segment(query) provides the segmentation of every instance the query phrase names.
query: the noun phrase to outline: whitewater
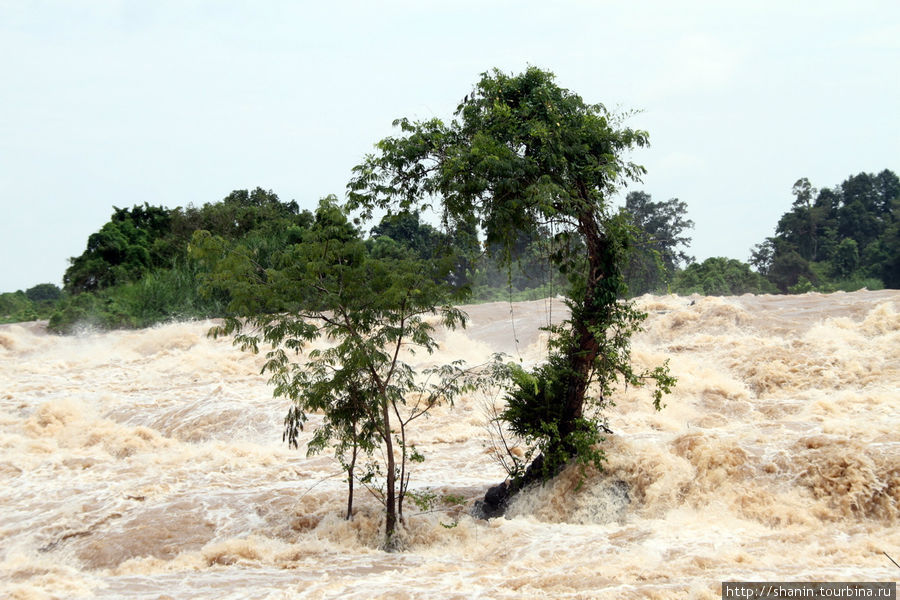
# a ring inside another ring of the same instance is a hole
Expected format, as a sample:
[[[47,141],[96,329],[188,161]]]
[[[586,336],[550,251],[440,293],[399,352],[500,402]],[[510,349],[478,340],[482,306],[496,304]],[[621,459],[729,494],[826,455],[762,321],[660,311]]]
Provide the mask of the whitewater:
[[[414,465],[411,487],[464,497],[467,506],[419,514],[408,505],[402,553],[379,551],[384,522],[377,501],[358,488],[354,520],[343,520],[346,490],[339,465],[329,451],[313,457],[287,447],[280,438],[287,402],[275,399],[260,370],[263,359],[206,336],[211,322],[172,323],[142,330],[55,336],[39,323],[0,325],[0,597],[18,599],[77,598],[181,599],[384,598],[719,598],[721,581],[897,581],[900,571],[885,555],[900,559],[900,290],[822,295],[713,297],[644,296],[636,304],[649,314],[644,331],[634,339],[633,358],[639,366],[653,367],[668,359],[679,384],[657,413],[647,389],[621,389],[607,414],[614,433],[603,444],[609,460],[603,473],[568,471],[551,483],[518,495],[506,517],[486,521],[469,516],[471,504],[507,475],[490,454],[486,421],[503,397],[473,393],[413,424],[410,435],[426,462]],[[460,358],[477,365],[499,351],[529,367],[546,355],[546,336],[539,328],[566,316],[561,300],[468,305],[469,328],[440,334],[440,352],[415,358],[419,367]],[[308,440],[319,416],[313,416],[303,435]]]

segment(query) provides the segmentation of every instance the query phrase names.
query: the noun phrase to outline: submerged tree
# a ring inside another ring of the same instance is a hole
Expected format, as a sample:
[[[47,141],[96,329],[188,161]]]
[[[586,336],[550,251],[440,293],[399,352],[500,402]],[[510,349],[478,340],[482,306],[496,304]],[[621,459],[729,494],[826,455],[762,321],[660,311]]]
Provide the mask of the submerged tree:
[[[535,438],[543,450],[521,481],[552,473],[573,456],[600,461],[595,445],[601,438],[602,424],[594,410],[605,407],[617,381],[637,386],[649,381],[655,383],[654,400],[656,407],[674,382],[665,365],[648,371],[637,370],[630,361],[630,338],[646,316],[622,300],[627,291],[622,272],[634,231],[625,215],[611,210],[609,198],[626,180],[637,180],[645,170],[624,158],[630,149],[647,145],[647,133],[625,127],[600,104],[586,104],[578,95],[558,86],[551,73],[532,67],[520,75],[487,72],[459,105],[451,122],[398,120],[401,135],[380,140],[376,152],[355,168],[350,186],[350,205],[369,217],[375,209],[411,211],[437,203],[444,223],[474,222],[485,232],[487,244],[512,245],[522,231],[534,232],[545,226],[553,228],[554,249],[549,260],[568,277],[571,318],[557,330],[551,358],[527,377],[516,377],[505,415],[511,426]],[[590,384],[596,384],[597,395],[587,395]]]
[[[262,372],[270,374],[275,396],[289,399],[292,404],[285,419],[284,438],[295,447],[309,412],[321,412],[323,420],[308,446],[310,454],[332,443],[348,477],[348,519],[352,514],[353,484],[358,477],[381,499],[386,508],[385,546],[392,549],[410,479],[410,463],[422,459],[408,437],[408,425],[441,402],[449,402],[472,385],[473,376],[457,362],[416,372],[405,360],[411,352],[436,350],[431,315],[449,329],[464,324],[465,314],[449,304],[451,287],[442,276],[447,264],[437,261],[425,261],[387,237],[366,241],[347,219],[346,211],[331,198],[323,200],[302,239],[271,259],[273,266],[260,266],[245,246],[229,246],[228,241],[202,230],[194,234],[190,252],[211,268],[205,285],[212,289],[225,289],[230,293],[229,318],[212,332],[216,335],[235,334],[234,341],[244,349],[258,352],[261,344],[270,345]],[[360,456],[371,456],[379,448],[383,453],[384,469],[374,460],[360,476],[356,472]],[[320,339],[327,346],[310,349],[309,344]],[[374,483],[383,475],[383,487]]]

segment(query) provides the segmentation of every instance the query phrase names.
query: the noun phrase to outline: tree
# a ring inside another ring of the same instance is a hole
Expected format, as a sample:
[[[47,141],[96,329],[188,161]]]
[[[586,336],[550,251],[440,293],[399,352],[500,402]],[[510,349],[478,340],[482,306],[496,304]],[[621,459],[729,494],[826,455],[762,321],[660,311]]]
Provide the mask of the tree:
[[[630,192],[626,197],[625,209],[637,231],[632,250],[625,271],[625,278],[628,285],[630,294],[635,296],[658,289],[671,279],[680,265],[689,263],[694,259],[684,252],[692,239],[684,235],[684,231],[694,226],[694,222],[686,218],[687,212],[687,204],[677,199],[660,202],[653,202],[650,195],[644,192]]]
[[[569,280],[571,317],[566,327],[557,328],[554,352],[547,364],[533,373],[552,396],[538,399],[553,404],[553,412],[524,410],[509,416],[516,425],[543,432],[545,452],[533,463],[530,472],[554,472],[570,456],[586,456],[599,437],[598,420],[584,408],[603,408],[617,380],[636,385],[649,381],[655,383],[655,406],[674,381],[665,366],[638,373],[631,365],[629,339],[645,316],[628,303],[618,301],[627,293],[621,270],[634,232],[624,216],[612,212],[608,198],[625,181],[638,179],[645,169],[623,158],[631,149],[647,145],[647,133],[625,127],[600,104],[588,105],[576,94],[556,85],[553,74],[530,66],[523,74],[486,73],[456,109],[455,117],[448,125],[437,119],[415,122],[403,118],[395,122],[402,134],[379,141],[376,152],[355,168],[349,188],[350,205],[369,217],[375,208],[412,210],[438,201],[443,221],[475,221],[485,234],[487,244],[513,245],[522,231],[532,232],[545,225],[554,228],[554,248],[549,257],[555,267],[565,272]],[[552,423],[524,423],[533,415],[552,415]],[[509,394],[524,398],[529,391],[520,386]],[[597,384],[598,396],[587,397],[590,384]]]
[[[832,267],[834,274],[837,278],[848,278],[855,272],[859,265],[859,251],[857,242],[853,239],[845,238],[838,246],[832,260]]]
[[[797,284],[800,279],[804,278],[813,283],[817,283],[818,279],[810,268],[809,262],[805,259],[795,250],[779,251],[776,245],[776,252],[767,275],[768,279],[773,283],[783,292],[788,292],[789,288]]]
[[[401,213],[385,215],[381,220],[378,225],[372,228],[371,233],[373,238],[386,236],[414,251],[418,256],[428,259],[437,257],[447,248],[448,244],[445,236],[432,226],[421,222],[418,213],[402,212]]]
[[[63,280],[66,291],[75,294],[90,291],[94,291],[122,283],[139,279],[154,267],[162,266],[166,259],[154,250],[154,241],[168,233],[171,215],[170,211],[162,206],[156,207],[145,204],[131,209],[113,207],[114,211],[110,220],[88,238],[86,250],[82,255],[70,259],[70,267],[66,270]]]
[[[81,256],[73,258],[64,278],[67,295],[57,301],[48,326],[53,331],[67,334],[83,323],[102,328],[141,327],[172,318],[205,318],[220,315],[222,307],[227,303],[227,293],[221,289],[217,295],[202,297],[198,294],[197,267],[187,256],[187,247],[193,231],[203,229],[230,241],[240,240],[259,265],[271,266],[271,258],[302,237],[313,218],[309,211],[300,211],[296,202],[282,203],[273,192],[257,188],[253,190],[235,190],[222,201],[195,207],[169,209],[146,205],[125,209],[115,208],[110,220],[88,238],[87,248]],[[80,298],[89,293],[92,298]]]
[[[804,257],[812,261],[816,261],[818,251],[817,224],[822,218],[823,210],[815,208],[813,199],[817,192],[808,179],[804,177],[796,181],[792,189],[792,193],[795,197],[793,204],[794,211],[806,227],[798,227],[804,232],[797,231],[798,244],[804,251]]]
[[[36,317],[33,304],[23,291],[19,290],[15,292],[9,292],[0,294],[0,319],[7,320],[20,321],[29,320]]]
[[[192,206],[174,211],[172,229],[174,237],[186,244],[195,230],[207,230],[226,239],[237,239],[246,236],[256,230],[263,230],[268,233],[285,229],[291,225],[305,227],[311,222],[312,216],[308,211],[301,212],[296,201],[282,202],[275,192],[258,187],[253,190],[234,190],[219,202],[205,204],[199,208]]]
[[[441,402],[448,402],[473,384],[473,376],[458,363],[434,367],[417,374],[405,359],[418,349],[430,353],[436,348],[428,315],[436,315],[445,327],[463,326],[466,315],[449,304],[451,288],[445,281],[446,262],[420,260],[408,249],[386,237],[366,242],[333,197],[322,200],[311,226],[299,242],[286,248],[269,268],[255,262],[245,246],[235,245],[202,230],[193,235],[191,254],[211,266],[206,286],[227,289],[232,297],[226,322],[212,331],[214,335],[235,334],[234,343],[257,353],[262,343],[271,345],[262,371],[270,374],[275,396],[288,398],[292,404],[285,419],[284,438],[294,447],[309,412],[322,411],[324,420],[307,448],[313,453],[332,443],[348,475],[348,519],[352,514],[353,484],[359,457],[383,449],[384,469],[372,462],[360,480],[369,485],[383,474],[384,487],[371,487],[386,507],[385,547],[393,550],[410,478],[410,463],[422,459],[408,437],[408,425]],[[320,339],[333,341],[329,347],[308,350],[309,342]],[[297,358],[305,350],[305,361]]]
[[[34,286],[26,290],[25,293],[29,300],[36,303],[43,302],[52,302],[59,299],[62,293],[59,287],[51,283],[43,283]]]
[[[883,262],[878,266],[879,274],[886,286],[893,288],[900,288],[900,192],[895,191],[892,201],[892,215],[890,224],[886,229],[881,240],[881,245],[885,255]]]
[[[748,263],[753,266],[759,274],[767,277],[773,262],[775,254],[775,247],[776,243],[775,238],[769,237],[764,242],[754,245],[751,249],[751,256]]]

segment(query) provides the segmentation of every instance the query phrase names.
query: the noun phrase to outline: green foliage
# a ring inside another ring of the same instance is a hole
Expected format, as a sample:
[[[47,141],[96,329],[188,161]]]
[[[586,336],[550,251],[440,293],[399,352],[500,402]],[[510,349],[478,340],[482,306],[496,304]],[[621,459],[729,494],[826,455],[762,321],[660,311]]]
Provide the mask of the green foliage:
[[[183,209],[176,209],[173,214],[172,234],[179,243],[181,252],[195,230],[205,230],[228,240],[236,240],[246,237],[254,232],[264,232],[267,237],[282,238],[281,232],[294,227],[301,229],[308,227],[312,220],[312,214],[308,211],[300,211],[296,201],[281,202],[276,193],[258,187],[253,190],[235,190],[219,202],[205,204],[199,208],[189,206]]]
[[[832,271],[834,276],[839,279],[846,278],[852,274],[858,269],[860,262],[859,248],[855,239],[845,238],[838,244],[831,261]]]
[[[670,289],[675,294],[688,295],[695,293],[708,296],[740,295],[747,293],[758,294],[773,293],[777,290],[764,276],[751,270],[749,265],[738,260],[721,257],[711,257],[700,263],[693,263],[683,270],[676,273]]]
[[[128,315],[122,312],[108,290],[95,293],[89,293],[64,296],[57,305],[56,309],[50,317],[48,325],[49,330],[58,333],[72,333],[85,328],[106,328],[127,327],[132,325]]]
[[[430,489],[425,489],[418,491],[409,491],[407,495],[414,505],[419,509],[420,513],[427,513],[442,509],[460,509],[466,502],[463,496],[452,494],[440,494]],[[449,523],[441,523],[441,526],[447,529],[455,528],[459,522],[458,511],[457,517]]]
[[[221,315],[224,311],[225,301],[222,294],[207,296],[200,295],[198,276],[198,267],[187,260],[173,264],[171,268],[154,270],[137,281],[118,285],[95,292],[63,296],[55,305],[48,324],[50,330],[59,333],[72,333],[83,328],[105,329],[146,327],[163,321],[208,318]]]
[[[804,276],[800,276],[797,283],[793,285],[788,288],[788,292],[792,294],[802,294],[810,292],[815,289],[814,285]]]
[[[61,298],[62,292],[59,287],[51,283],[42,283],[26,290],[25,294],[31,302],[38,303],[47,302],[51,303]]]
[[[71,259],[71,266],[67,269],[63,279],[66,291],[74,294],[102,289],[120,283],[137,280],[152,268],[164,265],[163,256],[155,251],[154,240],[168,231],[171,218],[170,212],[163,207],[155,207],[145,204],[131,209],[114,208],[113,216],[100,230],[89,237],[86,250],[82,255]]]
[[[564,415],[564,399],[569,380],[573,374],[569,366],[560,355],[553,355],[550,360],[531,371],[526,370],[514,364],[510,365],[510,378],[513,386],[506,399],[506,407],[501,416],[508,424],[513,433],[527,440],[539,439],[557,433],[547,429],[556,429],[555,425],[561,421]]]
[[[794,250],[776,252],[771,266],[768,270],[768,278],[773,283],[782,291],[787,291],[789,287],[795,285],[803,279],[817,282],[818,278],[813,271],[809,262],[798,252]]]
[[[884,289],[886,285],[880,279],[869,277],[861,277],[857,276],[846,279],[827,281],[814,288],[816,292],[829,293],[838,291],[851,292],[866,289],[874,291]]]
[[[25,292],[19,291],[0,294],[0,323],[17,322],[28,321],[37,319],[38,315],[33,302],[27,296]]]
[[[371,236],[376,239],[380,237],[388,237],[411,250],[419,257],[425,259],[431,259],[442,255],[449,246],[449,242],[446,236],[430,225],[420,222],[419,214],[407,211],[385,215],[377,226],[373,227],[371,231]]]
[[[240,242],[260,269],[273,266],[273,258],[286,247],[299,242],[314,219],[309,211],[300,211],[295,202],[281,203],[275,193],[258,188],[251,191],[237,189],[220,202],[171,209],[146,205],[125,209],[115,209],[109,222],[90,238],[86,252],[74,258],[67,272],[65,297],[53,284],[42,284],[27,292],[44,299],[0,317],[8,321],[53,317],[51,327],[56,332],[70,332],[84,325],[97,328],[140,327],[171,319],[220,316],[229,294],[221,288],[214,297],[201,297],[196,288],[196,264],[192,264],[185,251],[194,230],[204,230],[232,244]],[[468,293],[471,301],[510,301],[533,300],[566,293],[570,284],[553,259],[565,244],[570,255],[581,239],[548,226],[520,232],[508,246],[497,242],[481,250],[474,222],[449,216],[447,234],[421,221],[416,211],[387,214],[373,230],[370,245],[385,236],[410,249],[421,259],[444,261],[450,270],[442,277],[454,286],[458,299]],[[74,300],[74,295],[95,294],[95,298]]]
[[[201,227],[228,241],[240,240],[258,264],[269,265],[272,257],[285,247],[301,239],[306,228],[312,221],[312,213],[299,211],[296,202],[282,203],[274,193],[257,188],[253,191],[235,190],[221,202],[204,204],[201,208],[168,209],[146,205],[125,209],[115,208],[111,219],[89,238],[87,248],[81,256],[73,258],[64,278],[67,294],[45,308],[44,313],[50,317],[50,329],[64,334],[85,326],[99,328],[142,327],[171,319],[202,318],[222,315],[229,298],[224,290],[202,296],[198,287],[198,265],[187,257],[187,246],[194,229]],[[34,293],[53,293],[47,287]]]
[[[61,294],[60,288],[51,283],[44,283],[32,287],[24,291],[9,292],[0,294],[0,323],[22,322],[48,318]]]
[[[25,293],[20,290],[16,292],[0,294],[0,315],[8,316],[25,309],[30,309],[32,305]]]
[[[506,407],[499,416],[505,422],[521,448],[525,448],[525,454],[530,457],[540,455],[540,477],[550,478],[574,455],[583,464],[591,464],[601,469],[605,457],[599,445],[604,439],[601,432],[607,430],[606,425],[595,420],[578,418],[572,432],[564,437],[560,430],[560,424],[565,420],[566,395],[570,380],[576,376],[560,354],[552,355],[549,361],[529,371],[513,364],[509,365],[511,386],[506,396]],[[515,471],[510,474],[514,477],[521,477],[525,474],[524,464],[514,461]]]
[[[171,210],[146,204],[128,209],[115,208],[110,220],[89,237],[86,250],[82,255],[70,259],[71,265],[64,276],[65,290],[73,294],[99,290],[123,283],[136,281],[156,269],[170,267],[172,263],[185,260],[187,242],[195,230],[203,229],[230,240],[254,236],[266,243],[281,245],[287,240],[298,235],[297,231],[310,223],[311,215],[307,212],[301,213],[296,202],[282,203],[273,192],[257,188],[253,191],[239,190],[233,192],[220,202],[204,204],[202,208],[178,208]]]
[[[900,287],[900,237],[898,233],[900,213],[900,179],[891,171],[885,170],[877,175],[862,173],[850,177],[839,186],[829,189],[816,190],[805,177],[797,181],[792,190],[795,197],[792,208],[781,217],[776,228],[776,235],[754,248],[751,263],[781,290],[787,292],[812,289],[823,291],[851,288],[855,285],[876,285],[882,283],[890,287]]]

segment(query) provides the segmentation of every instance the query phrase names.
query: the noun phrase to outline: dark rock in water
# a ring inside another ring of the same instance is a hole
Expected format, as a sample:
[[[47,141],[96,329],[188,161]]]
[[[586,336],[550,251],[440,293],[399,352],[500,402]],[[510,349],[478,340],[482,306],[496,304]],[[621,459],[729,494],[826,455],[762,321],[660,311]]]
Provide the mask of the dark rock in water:
[[[506,503],[509,496],[509,487],[506,481],[489,489],[485,496],[485,503],[490,506],[498,507]]]
[[[544,455],[539,455],[529,466],[522,477],[508,480],[488,489],[483,500],[476,501],[472,510],[472,515],[478,518],[490,519],[504,515],[508,507],[509,500],[525,486],[544,481],[549,478],[544,471]]]
[[[488,489],[483,500],[476,501],[473,507],[472,513],[476,518],[488,519],[502,516],[506,511],[510,494],[509,482],[504,482]]]
[[[589,492],[590,498],[587,503],[575,502],[580,505],[577,509],[579,516],[575,519],[595,523],[605,523],[624,520],[631,501],[630,487],[627,482],[620,480],[608,480],[601,482]],[[509,480],[488,489],[483,500],[476,501],[471,511],[472,516],[476,518],[489,519],[502,516],[506,513],[511,499],[525,487],[522,480]]]

